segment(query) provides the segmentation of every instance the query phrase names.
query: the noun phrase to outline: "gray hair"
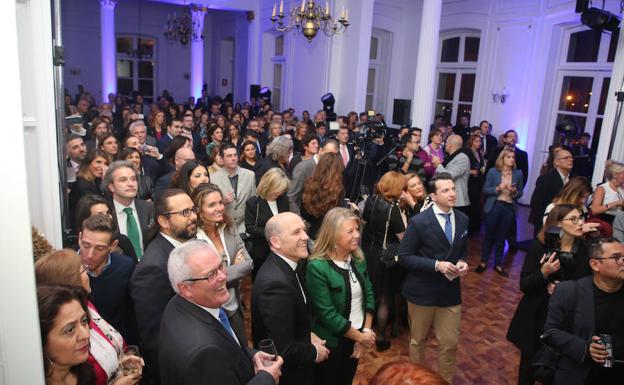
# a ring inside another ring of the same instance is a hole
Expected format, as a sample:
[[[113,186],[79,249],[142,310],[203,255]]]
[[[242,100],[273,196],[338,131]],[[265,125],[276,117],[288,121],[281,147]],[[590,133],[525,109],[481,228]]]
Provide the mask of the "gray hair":
[[[280,159],[287,159],[289,156],[293,148],[293,142],[291,138],[287,136],[282,135],[275,138],[269,143],[266,149],[266,155],[271,157],[273,160],[277,161]]]
[[[128,129],[128,132],[132,135],[134,135],[133,130],[135,128],[139,126],[146,126],[144,121],[142,120],[134,120],[130,125]]]
[[[214,254],[214,252],[207,242],[203,240],[198,240],[196,239],[187,241],[173,249],[169,255],[167,266],[169,280],[173,290],[179,295],[179,290],[178,285],[186,280],[191,278],[192,273],[187,260],[192,256],[204,251],[209,252]]]
[[[107,169],[103,177],[102,182],[103,185],[108,188],[109,185],[113,183],[113,175],[115,171],[121,168],[128,168],[132,170],[136,175],[136,171],[133,165],[130,161],[124,160],[119,160],[111,163]]]

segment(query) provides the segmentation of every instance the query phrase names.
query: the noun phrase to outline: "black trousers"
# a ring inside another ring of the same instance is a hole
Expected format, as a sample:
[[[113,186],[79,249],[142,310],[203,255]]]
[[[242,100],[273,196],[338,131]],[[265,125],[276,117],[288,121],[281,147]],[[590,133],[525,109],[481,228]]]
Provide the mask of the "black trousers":
[[[340,340],[336,348],[330,348],[330,353],[328,359],[321,363],[316,365],[314,375],[314,385],[351,385],[354,378],[359,360],[350,357],[353,352],[354,342],[343,337]]]

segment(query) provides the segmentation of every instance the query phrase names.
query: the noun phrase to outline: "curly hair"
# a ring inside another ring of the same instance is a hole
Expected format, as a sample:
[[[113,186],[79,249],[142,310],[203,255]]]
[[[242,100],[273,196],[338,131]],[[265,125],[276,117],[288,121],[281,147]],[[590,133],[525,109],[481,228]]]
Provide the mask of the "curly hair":
[[[344,165],[338,154],[332,153],[324,153],[320,158],[312,176],[306,181],[302,197],[302,206],[307,212],[316,217],[321,217],[330,209],[337,206],[344,195],[344,188],[342,182],[342,177],[344,169]]]

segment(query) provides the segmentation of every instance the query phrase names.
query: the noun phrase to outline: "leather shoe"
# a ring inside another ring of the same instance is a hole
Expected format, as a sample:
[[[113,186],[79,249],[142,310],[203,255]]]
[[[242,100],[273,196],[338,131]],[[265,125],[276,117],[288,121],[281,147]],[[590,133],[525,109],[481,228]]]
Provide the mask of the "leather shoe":
[[[477,268],[475,270],[476,273],[482,273],[487,269],[487,265],[483,264],[479,264]]]
[[[498,266],[493,269],[498,273],[498,274],[504,277],[508,277],[509,276],[507,272],[500,266]]]

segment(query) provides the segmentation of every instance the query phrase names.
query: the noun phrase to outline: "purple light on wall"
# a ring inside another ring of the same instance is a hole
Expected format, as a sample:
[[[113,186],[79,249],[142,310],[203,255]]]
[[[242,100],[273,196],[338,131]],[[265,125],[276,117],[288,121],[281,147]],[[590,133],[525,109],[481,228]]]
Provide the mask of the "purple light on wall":
[[[203,82],[204,58],[204,43],[203,39],[199,39],[199,41],[191,41],[191,57],[190,80],[190,92],[189,96],[201,97],[201,93]],[[191,10],[193,23],[199,31],[198,35],[203,35],[204,25],[204,19],[205,11],[200,8]]]
[[[108,94],[117,92],[115,46],[115,2],[110,0],[100,0],[101,44],[102,85],[102,102],[108,101]]]

